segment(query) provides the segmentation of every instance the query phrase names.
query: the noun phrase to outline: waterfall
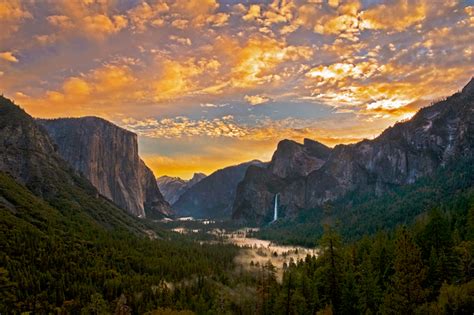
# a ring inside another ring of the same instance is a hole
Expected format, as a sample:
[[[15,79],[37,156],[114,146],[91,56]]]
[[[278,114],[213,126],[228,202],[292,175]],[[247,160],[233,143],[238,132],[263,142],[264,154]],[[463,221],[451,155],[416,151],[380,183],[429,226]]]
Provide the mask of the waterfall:
[[[275,196],[274,207],[274,218],[272,222],[275,222],[278,218],[278,194],[279,196],[278,192]]]

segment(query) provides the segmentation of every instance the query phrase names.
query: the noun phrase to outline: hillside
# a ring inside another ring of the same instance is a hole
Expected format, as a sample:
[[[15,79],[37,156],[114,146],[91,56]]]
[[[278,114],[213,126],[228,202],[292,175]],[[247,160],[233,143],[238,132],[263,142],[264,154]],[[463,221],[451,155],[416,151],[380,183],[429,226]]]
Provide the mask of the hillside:
[[[199,291],[191,289],[197,276],[203,284],[205,277],[218,276],[233,268],[233,261],[236,251],[236,247],[225,245],[197,245],[191,240],[157,229],[147,221],[138,219],[100,195],[94,187],[85,178],[78,174],[55,152],[54,147],[45,130],[26,113],[8,99],[2,98],[0,102],[0,142],[4,150],[0,151],[0,263],[0,312],[8,314],[20,312],[47,313],[59,312],[76,314],[95,312],[99,306],[102,313],[109,313],[117,309],[129,312],[143,313],[159,307],[172,307],[178,300],[184,309],[200,307],[204,309],[213,306],[215,288],[210,285]],[[166,284],[173,283],[184,291],[192,290],[192,296],[184,293],[171,296]],[[157,295],[164,299],[160,302]]]

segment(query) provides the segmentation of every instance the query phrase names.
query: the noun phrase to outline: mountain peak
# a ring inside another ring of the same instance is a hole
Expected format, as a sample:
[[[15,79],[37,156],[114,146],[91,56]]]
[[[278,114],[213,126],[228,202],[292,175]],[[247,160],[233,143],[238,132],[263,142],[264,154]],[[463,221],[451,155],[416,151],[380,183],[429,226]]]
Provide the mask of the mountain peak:
[[[474,77],[472,77],[470,81],[468,83],[462,90],[462,94],[467,95],[474,95]]]

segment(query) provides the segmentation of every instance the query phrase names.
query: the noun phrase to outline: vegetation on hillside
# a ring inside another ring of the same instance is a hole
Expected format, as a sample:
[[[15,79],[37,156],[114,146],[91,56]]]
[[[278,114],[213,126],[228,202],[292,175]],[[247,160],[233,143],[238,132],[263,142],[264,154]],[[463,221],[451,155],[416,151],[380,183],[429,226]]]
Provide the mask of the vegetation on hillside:
[[[396,187],[389,192],[379,196],[364,194],[353,192],[342,198],[316,209],[302,210],[296,218],[282,219],[262,229],[254,236],[286,244],[316,246],[323,233],[323,225],[337,226],[345,241],[353,241],[359,239],[365,235],[371,235],[381,231],[390,231],[400,224],[410,225],[419,217],[424,215],[434,208],[455,213],[463,211],[474,198],[474,173],[471,167],[474,163],[473,159],[466,159],[441,169],[431,176],[423,178],[411,185]]]
[[[151,239],[122,229],[108,230],[78,213],[71,211],[61,211],[35,196],[7,175],[0,173],[0,295],[0,313],[12,313],[16,311],[32,311],[36,313],[47,313],[57,311],[69,313],[80,313],[95,305],[105,305],[104,311],[111,312],[120,302],[138,314],[161,306],[188,309],[212,309],[215,286],[206,285],[210,280],[222,282],[228,270],[233,270],[233,259],[237,250],[233,245],[200,245],[183,238],[176,238],[169,240]]]
[[[314,314],[319,311],[324,314],[471,314],[474,310],[474,234],[474,200],[470,200],[469,207],[460,213],[444,212],[437,209],[430,212],[428,216],[410,228],[403,226],[391,233],[380,232],[370,237],[366,236],[357,242],[344,245],[339,234],[328,228],[320,242],[320,257],[308,257],[303,261],[291,263],[283,275],[283,284],[273,284],[267,289],[271,295],[259,297],[270,302],[262,314]],[[266,274],[272,274],[270,269]]]

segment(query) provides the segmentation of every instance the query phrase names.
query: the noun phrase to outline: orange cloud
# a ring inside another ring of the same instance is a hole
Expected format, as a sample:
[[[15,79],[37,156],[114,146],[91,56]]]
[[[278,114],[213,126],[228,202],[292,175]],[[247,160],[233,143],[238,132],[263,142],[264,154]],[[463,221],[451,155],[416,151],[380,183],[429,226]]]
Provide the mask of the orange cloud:
[[[13,54],[12,52],[7,52],[9,51],[0,53],[0,59],[7,60],[5,61],[16,63],[19,61]]]
[[[416,1],[399,0],[391,2],[390,4],[381,4],[362,12],[361,15],[363,28],[372,29],[392,30],[401,31],[415,24],[423,21],[427,15],[427,4],[423,1]]]
[[[105,65],[97,69],[92,70],[83,76],[77,76],[66,78],[59,90],[52,90],[46,91],[44,95],[40,97],[35,97],[23,96],[18,99],[24,104],[26,109],[33,115],[40,117],[53,117],[74,116],[95,115],[107,117],[117,109],[123,106],[123,102],[140,99],[141,94],[135,85],[136,80],[131,71],[127,66]]]
[[[2,30],[0,33],[0,39],[5,39],[10,37],[13,33],[17,32],[24,19],[30,19],[33,17],[29,11],[24,8],[20,0],[0,0],[0,29]]]
[[[129,21],[124,16],[120,15],[115,15],[111,18],[103,14],[98,14],[96,15],[88,16],[84,17],[84,22],[83,26],[85,31],[92,36],[101,38],[107,35],[115,33],[126,27]]]
[[[312,30],[317,33],[324,34],[330,34],[339,36],[357,42],[360,31],[360,22],[358,16],[360,5],[359,0],[352,0],[341,4],[337,1],[335,1],[328,3],[329,8],[326,8],[321,5],[319,6],[311,3],[303,5],[298,8],[298,13],[297,17],[293,23],[298,26],[300,25]]]
[[[57,4],[57,9],[62,14],[48,16],[47,19],[49,23],[58,29],[56,37],[66,36],[67,32],[73,32],[78,35],[85,36],[90,38],[103,39],[109,35],[114,34],[127,27],[128,23],[128,18],[124,15],[114,14],[110,14],[112,4],[99,0],[92,0],[90,1],[62,1]]]
[[[67,79],[63,86],[64,95],[66,95],[69,97],[75,97],[73,98],[88,96],[91,92],[92,87],[83,79],[75,77],[74,77]]]
[[[254,4],[252,5],[250,5],[247,12],[242,18],[247,21],[251,20],[255,20],[260,18],[261,16],[261,9],[260,5]]]
[[[167,3],[161,2],[157,2],[151,5],[146,2],[142,2],[135,7],[129,10],[127,13],[132,25],[132,28],[138,32],[144,32],[149,25],[156,26],[160,26],[164,24],[163,16],[162,18],[161,14],[170,10]]]
[[[208,75],[214,72],[220,67],[220,63],[216,60],[203,58],[198,60],[194,58],[189,58],[181,61],[168,59],[160,60],[159,63],[161,70],[161,75],[152,83],[154,92],[154,99],[157,101],[169,100],[185,96],[189,93],[199,91],[201,87],[199,76],[206,72]]]
[[[257,105],[265,103],[269,101],[270,99],[269,97],[261,95],[252,95],[254,96],[245,95],[244,99],[249,103],[252,105]]]
[[[288,61],[298,61],[305,60],[311,57],[313,53],[312,49],[308,47],[287,45],[286,43],[267,37],[253,36],[240,48],[238,44],[230,42],[226,40],[221,43],[220,46],[225,46],[231,58],[233,58],[233,64],[231,72],[231,85],[235,87],[242,88],[259,85],[265,83],[275,83],[281,81],[282,77],[278,74],[274,72],[278,66]]]

